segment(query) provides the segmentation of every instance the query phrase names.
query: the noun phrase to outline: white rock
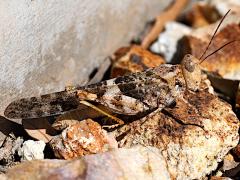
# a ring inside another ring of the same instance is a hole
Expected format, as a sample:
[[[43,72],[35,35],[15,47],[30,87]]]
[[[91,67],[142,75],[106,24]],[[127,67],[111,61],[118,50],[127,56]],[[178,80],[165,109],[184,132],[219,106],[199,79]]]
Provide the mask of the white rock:
[[[189,27],[180,23],[174,22],[167,22],[165,26],[165,31],[159,35],[158,39],[150,48],[152,52],[163,54],[167,62],[170,62],[173,56],[176,51],[177,45],[178,40],[182,38],[185,34],[186,35],[190,34],[191,30]]]
[[[24,142],[22,147],[18,150],[18,154],[23,157],[20,159],[23,160],[29,160],[40,159],[44,159],[44,155],[43,151],[45,147],[45,145],[46,145],[44,141],[38,141],[28,140]]]

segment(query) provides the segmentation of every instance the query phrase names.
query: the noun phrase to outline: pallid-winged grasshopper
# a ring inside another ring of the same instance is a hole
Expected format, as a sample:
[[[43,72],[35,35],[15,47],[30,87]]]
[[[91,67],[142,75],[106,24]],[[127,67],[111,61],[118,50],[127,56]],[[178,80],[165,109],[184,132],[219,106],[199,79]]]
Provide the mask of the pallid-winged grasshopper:
[[[38,97],[33,97],[17,100],[9,104],[4,113],[7,118],[35,118],[47,116],[58,115],[70,110],[77,109],[80,104],[91,105],[87,102],[93,102],[101,104],[112,110],[115,113],[127,115],[136,115],[145,112],[157,112],[168,106],[174,105],[176,97],[183,95],[184,90],[193,91],[198,91],[201,80],[201,72],[200,63],[208,57],[209,55],[202,59],[203,56],[207,50],[208,46],[200,59],[198,59],[189,54],[185,55],[181,65],[172,65],[166,64],[140,72],[127,75],[104,81],[94,84],[82,87],[76,87],[63,91],[45,95]],[[209,43],[210,44],[220,25],[223,20],[229,12],[229,10],[222,19],[213,36]],[[123,120],[110,116],[120,124],[123,124]],[[218,50],[225,46],[225,45],[218,49]]]

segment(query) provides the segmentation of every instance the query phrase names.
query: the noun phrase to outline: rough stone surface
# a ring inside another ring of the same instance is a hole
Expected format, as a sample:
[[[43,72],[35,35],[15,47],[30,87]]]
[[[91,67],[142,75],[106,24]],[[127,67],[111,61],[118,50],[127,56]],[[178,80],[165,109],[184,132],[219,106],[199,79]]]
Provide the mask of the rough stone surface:
[[[55,179],[59,180],[64,179],[96,179],[101,180],[124,179],[143,179],[147,180],[158,179],[170,179],[170,176],[167,170],[166,163],[161,155],[159,150],[155,148],[151,147],[135,147],[131,149],[117,149],[109,152],[93,155],[88,155],[80,159],[70,160],[47,160],[29,161],[16,166],[8,170],[5,176],[0,178],[15,179],[26,179],[26,177],[29,179]]]
[[[198,92],[194,92],[186,91],[183,96],[176,99],[176,106],[172,108],[166,108],[162,111],[153,115],[146,119],[145,117],[140,120],[135,121],[122,127],[114,132],[116,139],[119,139],[119,147],[130,147],[134,145],[139,144],[146,146],[153,146],[159,148],[167,164],[168,170],[171,175],[172,179],[201,179],[217,168],[219,162],[221,162],[229,150],[236,146],[239,140],[238,129],[239,131],[239,122],[230,105],[222,101],[216,96],[208,92],[206,88],[202,89]]]
[[[125,0],[121,1],[101,0],[90,1],[86,0],[69,1],[59,0],[47,1],[13,0],[11,1],[0,1],[0,30],[1,34],[0,39],[0,99],[1,103],[0,108],[0,115],[2,115],[3,111],[7,104],[16,99],[22,97],[42,94],[62,90],[67,85],[84,83],[91,71],[101,63],[105,57],[109,55],[117,49],[131,40],[133,36],[138,34],[143,28],[146,21],[154,17],[172,1],[154,0]]]
[[[50,145],[52,148],[56,157],[66,159],[71,159],[89,154],[94,154],[104,152],[112,148],[114,148],[109,142],[111,138],[110,138],[105,130],[103,130],[99,124],[90,119],[86,119],[77,123],[75,122],[64,130],[63,131],[60,135],[56,136],[50,141]],[[118,148],[117,147],[117,142],[115,141],[115,148]],[[112,139],[115,140],[113,137]]]
[[[154,54],[145,49],[140,46],[134,45],[127,47],[123,47],[117,50],[114,54],[114,55],[112,59],[113,63],[111,71],[111,77],[114,78],[118,76],[126,75],[126,74],[134,72],[138,72],[143,71],[149,68],[155,67],[165,63],[165,60],[160,56]]]
[[[28,140],[24,142],[21,148],[18,149],[18,153],[20,157],[21,155],[21,160],[29,160],[40,159],[44,159],[44,153],[43,153],[45,146],[46,145],[44,141],[38,141]]]

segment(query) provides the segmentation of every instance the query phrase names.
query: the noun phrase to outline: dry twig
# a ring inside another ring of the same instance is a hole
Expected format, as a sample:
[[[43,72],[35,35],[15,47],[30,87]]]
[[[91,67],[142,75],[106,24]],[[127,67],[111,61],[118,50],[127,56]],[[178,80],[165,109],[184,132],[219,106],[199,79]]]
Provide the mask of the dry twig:
[[[175,1],[167,10],[156,17],[156,21],[152,29],[151,30],[143,40],[141,46],[146,49],[147,49],[152,42],[157,38],[159,34],[162,30],[166,22],[176,19],[176,18],[182,10],[187,4],[190,1],[188,0],[175,0]]]

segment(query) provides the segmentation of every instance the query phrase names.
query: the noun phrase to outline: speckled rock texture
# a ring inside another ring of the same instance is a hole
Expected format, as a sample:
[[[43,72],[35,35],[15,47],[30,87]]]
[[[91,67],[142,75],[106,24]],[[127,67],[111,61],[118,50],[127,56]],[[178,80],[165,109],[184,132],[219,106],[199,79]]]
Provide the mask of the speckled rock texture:
[[[54,179],[58,180],[71,179],[107,180],[118,179],[143,179],[147,180],[158,179],[171,179],[166,167],[166,164],[160,152],[157,148],[149,147],[135,147],[131,149],[118,149],[111,151],[94,155],[89,155],[85,156],[80,159],[68,160],[39,160],[29,161],[16,166],[11,169],[9,169],[5,175],[0,176],[1,179],[40,179]]]
[[[12,101],[19,98],[29,96],[34,96],[64,89],[65,85],[84,84],[92,70],[97,67],[103,60],[121,46],[127,44],[131,39],[142,31],[146,21],[152,19],[166,7],[171,1],[155,0],[125,0],[121,1],[101,0],[90,1],[86,0],[69,1],[59,0],[47,1],[14,0],[0,2],[0,30],[1,34],[0,39],[0,99],[1,103],[0,108],[0,115],[2,115],[5,107]]]
[[[183,97],[176,100],[176,106],[173,108],[167,108],[148,119],[147,120],[143,118],[141,121],[135,121],[118,129],[115,133],[116,139],[122,138],[119,142],[119,146],[124,148],[133,146],[136,144],[141,144],[145,146],[154,146],[161,150],[161,153],[165,160],[172,179],[201,179],[205,177],[217,168],[218,163],[221,162],[229,150],[236,146],[239,140],[238,129],[239,131],[239,121],[232,110],[230,105],[205,90],[201,90],[201,91],[194,93],[186,91]]]
[[[50,142],[50,146],[51,146],[54,152],[55,156],[61,159],[72,159],[86,155],[91,154],[101,153],[113,148],[117,148],[117,144],[116,140],[112,137],[112,141],[114,141],[115,147],[114,146],[110,144],[110,138],[105,130],[102,129],[100,125],[96,122],[90,119],[86,119],[86,120],[81,121],[72,125],[71,125],[64,130],[62,132],[60,135],[53,137],[53,138]]]

